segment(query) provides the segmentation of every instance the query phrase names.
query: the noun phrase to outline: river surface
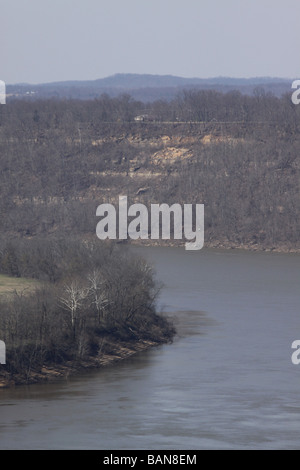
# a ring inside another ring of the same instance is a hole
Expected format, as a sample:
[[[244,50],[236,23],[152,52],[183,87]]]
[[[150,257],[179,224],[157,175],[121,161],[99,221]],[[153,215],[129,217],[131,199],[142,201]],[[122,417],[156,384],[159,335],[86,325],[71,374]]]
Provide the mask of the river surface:
[[[19,387],[0,391],[0,449],[166,449],[300,449],[300,367],[292,364],[292,342],[300,338],[300,256],[291,254],[253,253],[239,251],[203,250],[196,252],[187,252],[182,248],[160,248],[135,248],[154,265],[158,279],[165,283],[159,301],[159,308],[174,319],[179,334],[173,344],[154,348],[107,369],[87,373],[55,383]]]

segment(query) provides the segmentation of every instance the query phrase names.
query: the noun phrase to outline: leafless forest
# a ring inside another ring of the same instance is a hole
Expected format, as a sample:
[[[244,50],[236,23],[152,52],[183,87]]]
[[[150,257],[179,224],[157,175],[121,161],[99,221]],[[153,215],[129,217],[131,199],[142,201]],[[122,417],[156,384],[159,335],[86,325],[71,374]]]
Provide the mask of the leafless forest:
[[[0,107],[0,168],[1,200],[0,272],[13,276],[35,278],[39,283],[35,293],[27,294],[16,293],[9,298],[1,298],[0,337],[7,345],[9,367],[4,374],[21,374],[23,381],[46,363],[60,363],[94,357],[110,349],[106,338],[116,338],[120,341],[169,341],[174,333],[173,327],[155,312],[155,302],[158,290],[152,271],[143,260],[129,256],[124,246],[102,243],[96,239],[96,207],[103,202],[117,202],[119,195],[127,195],[131,202],[154,203],[205,204],[205,243],[209,246],[240,247],[256,249],[299,251],[299,195],[300,107],[293,105],[289,95],[279,98],[257,89],[252,97],[235,92],[225,94],[211,91],[184,91],[171,101],[157,101],[147,104],[133,100],[128,94],[113,98],[104,95],[92,100],[17,100]]]
[[[95,208],[104,201],[114,202],[120,194],[127,195],[131,200],[146,203],[203,203],[205,207],[206,245],[245,246],[253,248],[299,250],[299,194],[300,106],[293,105],[289,95],[278,98],[258,88],[252,97],[235,92],[224,94],[211,91],[184,91],[172,102],[158,101],[146,105],[125,95],[113,99],[104,94],[95,100],[14,101],[0,108],[1,201],[0,206],[2,233],[25,237],[63,233],[94,236],[96,223]]]

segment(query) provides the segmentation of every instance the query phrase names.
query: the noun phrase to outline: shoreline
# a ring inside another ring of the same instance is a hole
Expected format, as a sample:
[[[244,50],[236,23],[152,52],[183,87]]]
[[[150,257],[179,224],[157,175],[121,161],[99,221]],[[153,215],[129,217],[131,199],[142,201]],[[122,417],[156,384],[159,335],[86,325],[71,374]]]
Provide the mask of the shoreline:
[[[128,342],[122,341],[115,341],[106,339],[111,349],[110,353],[100,353],[96,356],[89,356],[85,359],[71,360],[61,364],[45,364],[38,370],[33,370],[26,376],[23,374],[11,374],[0,369],[0,390],[19,386],[43,383],[52,383],[57,380],[74,376],[79,373],[85,371],[90,371],[110,366],[151,348],[160,346],[167,343],[165,341],[157,342],[159,341],[141,340]]]
[[[217,241],[215,242],[204,242],[204,245],[202,249],[209,249],[232,250],[242,250],[250,252],[274,253],[291,254],[300,254],[300,247],[292,247],[285,244],[278,246],[271,247],[258,244],[239,244],[226,241]],[[144,240],[139,239],[135,240],[125,241],[125,244],[142,247],[172,247],[176,248],[180,247],[184,248],[185,241],[177,240],[150,240],[152,239]]]
[[[50,363],[44,365],[38,370],[32,370],[28,375],[20,373],[15,374],[5,371],[5,365],[0,366],[0,390],[21,385],[28,385],[42,383],[49,383],[62,378],[67,378],[75,375],[85,370],[95,370],[110,366],[116,363],[124,360],[140,352],[145,351],[151,348],[163,345],[171,342],[176,335],[176,331],[172,339],[168,341],[164,340],[157,341],[145,340],[141,339],[137,340],[123,341],[108,337],[104,338],[105,342],[109,347],[110,352],[99,353],[95,356],[89,356],[83,359],[69,360],[61,364]],[[240,245],[222,242],[205,243],[203,248],[211,249],[230,250],[244,250],[250,252],[263,252],[289,254],[300,254],[300,248],[292,248],[285,246],[271,248],[260,245]],[[171,240],[152,240],[139,240],[141,239],[123,243],[129,246],[142,247],[166,247],[175,248],[184,247],[184,242]]]

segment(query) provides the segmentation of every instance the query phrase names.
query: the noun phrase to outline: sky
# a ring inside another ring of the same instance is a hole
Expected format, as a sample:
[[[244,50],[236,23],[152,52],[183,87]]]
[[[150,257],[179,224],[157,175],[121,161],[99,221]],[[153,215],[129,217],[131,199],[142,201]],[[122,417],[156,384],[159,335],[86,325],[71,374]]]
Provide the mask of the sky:
[[[32,84],[68,80],[92,80],[120,73],[154,74],[206,78],[223,76],[232,77],[269,77],[300,78],[299,46],[300,42],[300,0],[4,0],[0,0],[0,45],[1,49],[0,78],[8,84],[28,82]]]

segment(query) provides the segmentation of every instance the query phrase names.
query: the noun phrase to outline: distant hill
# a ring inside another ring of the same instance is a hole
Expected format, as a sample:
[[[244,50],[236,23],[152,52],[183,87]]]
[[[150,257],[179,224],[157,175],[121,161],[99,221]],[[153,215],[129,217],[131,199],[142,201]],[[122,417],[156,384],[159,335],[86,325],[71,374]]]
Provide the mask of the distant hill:
[[[226,93],[235,90],[237,90],[244,94],[253,94],[254,90],[258,87],[277,96],[290,92],[293,79],[288,79],[269,77],[241,78],[217,77],[205,79],[201,78],[187,78],[168,75],[134,74],[117,74],[101,79],[85,81],[66,81],[41,84],[34,85],[25,83],[13,85],[7,85],[7,91],[8,97],[34,99],[38,98],[79,99],[94,99],[105,93],[112,97],[125,93],[131,95],[134,99],[146,102],[154,101],[159,99],[172,100],[182,89],[211,89]]]

